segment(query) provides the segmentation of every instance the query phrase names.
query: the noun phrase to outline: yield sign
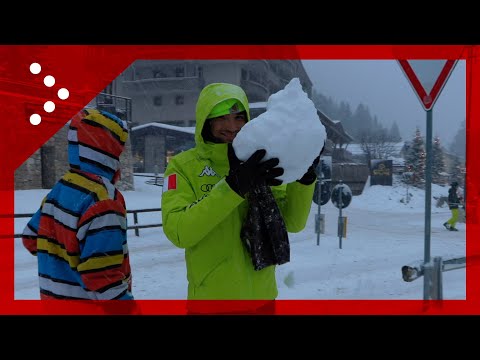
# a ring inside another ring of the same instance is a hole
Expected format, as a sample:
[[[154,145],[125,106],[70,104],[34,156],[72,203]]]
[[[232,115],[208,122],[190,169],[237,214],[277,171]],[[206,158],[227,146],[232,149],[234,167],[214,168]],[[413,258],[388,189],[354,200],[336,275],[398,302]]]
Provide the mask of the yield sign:
[[[453,70],[458,60],[398,60],[399,64],[410,83],[423,106],[426,111],[431,110],[433,107],[435,102]]]

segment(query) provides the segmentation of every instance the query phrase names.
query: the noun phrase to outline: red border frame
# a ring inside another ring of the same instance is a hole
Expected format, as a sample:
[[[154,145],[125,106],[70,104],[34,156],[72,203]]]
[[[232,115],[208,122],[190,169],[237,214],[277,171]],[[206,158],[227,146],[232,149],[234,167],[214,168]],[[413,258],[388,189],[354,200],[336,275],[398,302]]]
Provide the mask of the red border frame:
[[[21,164],[75,114],[130,64],[137,59],[345,59],[353,60],[392,59],[465,59],[467,63],[467,191],[472,198],[478,196],[479,168],[478,146],[479,130],[478,120],[480,107],[480,68],[477,45],[238,45],[162,45],[132,46],[90,45],[72,46],[66,45],[0,46],[0,112],[5,134],[0,144],[0,161],[3,174],[0,178],[0,238],[2,246],[0,253],[0,314],[124,314],[139,313],[147,315],[158,314],[186,314],[186,300],[137,300],[130,302],[109,301],[105,302],[74,302],[62,301],[14,300],[14,239],[7,235],[13,233],[13,220],[6,215],[13,213],[14,170]],[[480,255],[480,242],[472,240],[479,237],[478,224],[470,220],[479,218],[476,204],[472,201],[467,204],[467,213],[475,215],[467,219],[467,300],[422,301],[418,300],[277,300],[276,314],[367,314],[374,315],[397,314],[480,314],[480,294],[479,289],[480,267],[472,265],[471,256]],[[60,104],[50,116],[41,109],[43,102],[55,96],[55,91],[61,87],[68,88],[72,96]],[[44,120],[36,128],[28,123],[28,112],[33,110],[41,112]],[[46,90],[42,82],[45,74],[56,76],[57,83],[52,89]],[[42,77],[30,74],[28,67],[33,61],[42,64]],[[207,308],[217,309],[227,302],[211,301],[206,303]]]

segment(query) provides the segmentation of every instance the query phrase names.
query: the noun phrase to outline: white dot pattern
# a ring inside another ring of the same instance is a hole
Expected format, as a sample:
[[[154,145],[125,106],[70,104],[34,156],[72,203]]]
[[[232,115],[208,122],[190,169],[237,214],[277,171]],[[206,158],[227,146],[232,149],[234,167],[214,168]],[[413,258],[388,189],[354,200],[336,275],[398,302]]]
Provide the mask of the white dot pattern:
[[[35,126],[40,124],[41,120],[41,116],[37,114],[32,114],[30,117],[30,123]]]
[[[44,110],[49,113],[53,112],[55,109],[55,105],[52,101],[48,101],[46,102],[45,102],[44,106]]]
[[[69,96],[69,91],[65,88],[61,88],[60,90],[59,88],[57,95],[58,93],[58,97],[62,100],[64,100],[68,98]]]
[[[40,73],[41,72],[41,68],[40,64],[36,63],[32,63],[30,66],[30,72],[35,75]]]
[[[46,75],[43,80],[45,87],[52,87],[56,84],[56,79],[51,75]],[[40,73],[42,69],[41,65],[36,62],[30,63],[29,69],[32,74],[36,75]],[[64,88],[60,88],[57,92],[58,98],[62,100],[68,99],[70,95],[68,89]],[[45,102],[43,107],[45,112],[51,113],[55,110],[56,106],[54,102],[50,100]],[[35,126],[40,124],[42,120],[41,116],[35,113],[30,116],[29,120],[31,124]]]
[[[44,78],[44,82],[45,86],[50,87],[52,87],[55,83],[55,78],[53,76],[49,75]]]

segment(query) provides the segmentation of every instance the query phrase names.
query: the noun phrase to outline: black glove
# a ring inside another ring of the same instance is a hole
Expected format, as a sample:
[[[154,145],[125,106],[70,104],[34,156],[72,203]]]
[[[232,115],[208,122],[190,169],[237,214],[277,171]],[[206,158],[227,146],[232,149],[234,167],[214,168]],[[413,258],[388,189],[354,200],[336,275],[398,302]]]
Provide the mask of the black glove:
[[[316,172],[318,165],[320,161],[320,157],[324,151],[325,150],[326,140],[323,145],[319,155],[315,158],[312,164],[308,169],[306,173],[299,179],[296,181],[298,182],[305,185],[309,185],[313,183],[317,178],[317,174]],[[317,170],[320,171],[322,170]]]
[[[265,183],[270,186],[277,186],[282,184],[282,181],[275,178],[284,174],[284,169],[277,166],[279,162],[279,158],[273,158],[260,163],[267,151],[263,149],[258,150],[250,156],[250,158],[244,162],[241,162],[236,156],[232,146],[229,143],[228,152],[228,156],[230,165],[230,169],[229,173],[226,177],[226,181],[231,188],[238,194],[243,197],[249,192],[252,187],[259,184]]]
[[[308,169],[306,173],[299,179],[296,181],[304,185],[309,185],[313,183],[314,183],[317,178],[317,175],[315,171],[319,163],[320,159],[320,155],[319,154],[314,160],[312,164]]]

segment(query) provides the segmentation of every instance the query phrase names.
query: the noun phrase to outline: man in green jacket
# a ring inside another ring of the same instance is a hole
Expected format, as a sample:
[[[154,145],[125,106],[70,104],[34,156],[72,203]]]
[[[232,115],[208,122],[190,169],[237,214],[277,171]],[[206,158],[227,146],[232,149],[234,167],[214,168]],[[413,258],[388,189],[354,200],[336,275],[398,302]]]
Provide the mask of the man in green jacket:
[[[165,172],[162,199],[162,216],[164,233],[176,247],[184,248],[187,270],[189,300],[274,300],[278,294],[274,265],[255,271],[249,252],[239,236],[248,210],[246,195],[251,187],[264,180],[270,187],[288,232],[298,232],[304,229],[310,211],[316,176],[312,166],[300,180],[286,185],[276,178],[284,173],[278,166],[278,158],[261,162],[266,151],[259,150],[243,163],[237,160],[233,170],[231,141],[250,118],[248,101],[245,92],[234,84],[214,83],[205,87],[200,94],[196,108],[195,148],[178,154],[171,159]]]

